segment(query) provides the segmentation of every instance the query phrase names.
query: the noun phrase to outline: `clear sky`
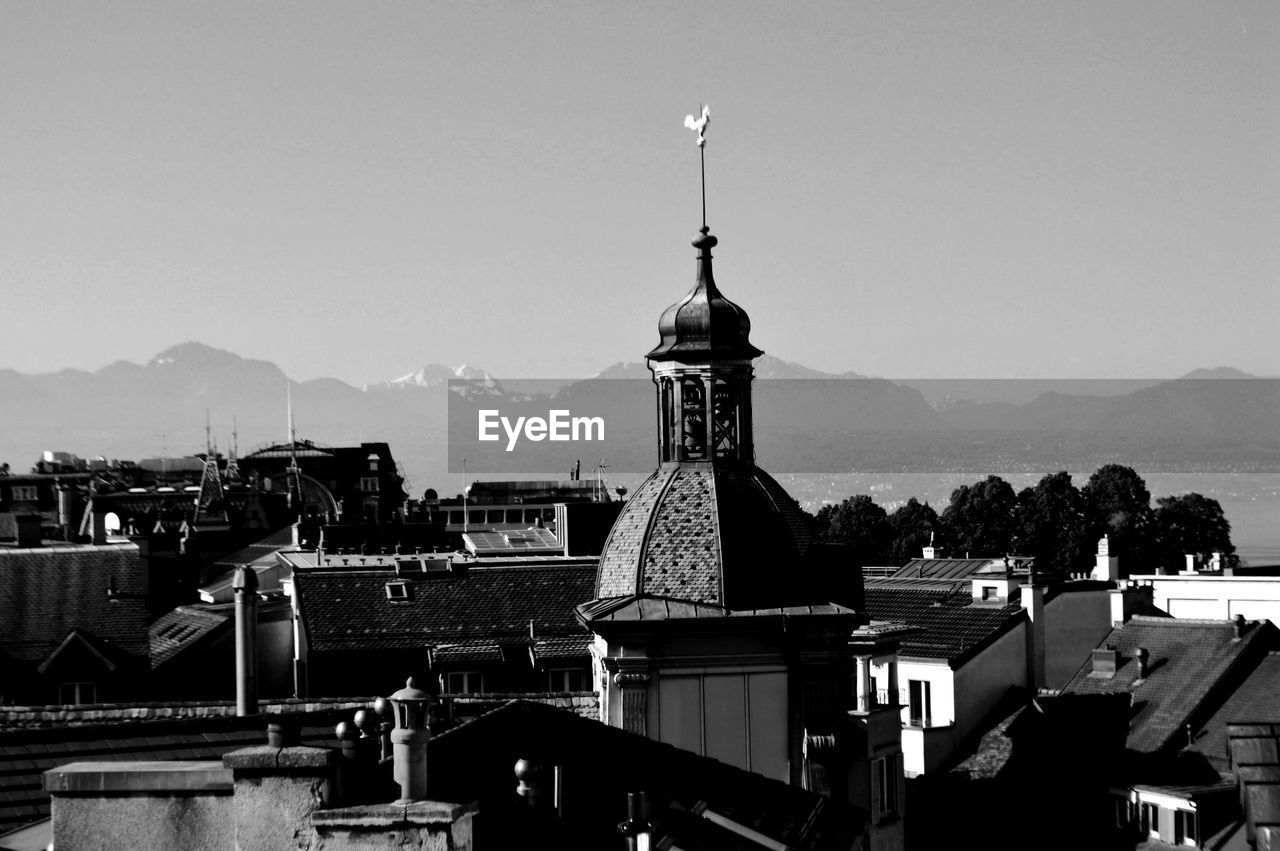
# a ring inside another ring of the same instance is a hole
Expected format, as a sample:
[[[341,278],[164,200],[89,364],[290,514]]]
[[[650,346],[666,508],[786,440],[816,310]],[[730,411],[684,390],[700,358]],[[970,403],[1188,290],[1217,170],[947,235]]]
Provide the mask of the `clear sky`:
[[[0,366],[33,372],[146,359],[189,338],[277,363],[296,379],[328,375],[357,384],[396,377],[429,362],[477,364],[506,377],[587,375],[617,360],[638,360],[656,340],[656,317],[691,285],[699,214],[697,147],[681,121],[704,100],[714,110],[705,155],[720,287],[752,315],[754,342],[772,354],[819,369],[905,377],[1159,377],[1222,364],[1280,374],[1280,4],[1270,0],[928,3],[613,3],[5,2],[0,17]]]

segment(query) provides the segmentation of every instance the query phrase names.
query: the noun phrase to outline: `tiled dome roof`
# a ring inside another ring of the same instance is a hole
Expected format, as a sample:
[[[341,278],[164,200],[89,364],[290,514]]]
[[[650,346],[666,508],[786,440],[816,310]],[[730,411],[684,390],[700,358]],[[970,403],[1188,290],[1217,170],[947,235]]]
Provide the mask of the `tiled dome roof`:
[[[664,465],[634,491],[618,517],[601,555],[596,593],[597,598],[646,595],[714,605],[734,610],[784,605],[781,574],[807,556],[811,541],[807,523],[797,504],[771,476],[756,467],[721,469],[706,465]]]

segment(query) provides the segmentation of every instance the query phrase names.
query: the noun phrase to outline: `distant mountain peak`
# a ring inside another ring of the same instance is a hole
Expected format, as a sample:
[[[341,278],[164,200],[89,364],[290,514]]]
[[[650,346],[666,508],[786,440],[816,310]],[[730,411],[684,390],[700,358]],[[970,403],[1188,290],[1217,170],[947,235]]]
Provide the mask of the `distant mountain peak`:
[[[379,389],[394,389],[411,387],[428,388],[446,386],[449,380],[460,379],[479,382],[487,387],[497,387],[498,383],[491,373],[483,369],[463,364],[456,366],[449,366],[441,364],[427,364],[421,368],[392,380],[365,385],[364,390]]]
[[[1251,379],[1260,377],[1229,366],[1221,366],[1214,368],[1203,368],[1194,370],[1182,376],[1181,379]]]
[[[155,356],[148,362],[146,366],[161,366],[170,364],[211,365],[240,363],[243,358],[237,354],[194,341],[188,341],[170,347]]]

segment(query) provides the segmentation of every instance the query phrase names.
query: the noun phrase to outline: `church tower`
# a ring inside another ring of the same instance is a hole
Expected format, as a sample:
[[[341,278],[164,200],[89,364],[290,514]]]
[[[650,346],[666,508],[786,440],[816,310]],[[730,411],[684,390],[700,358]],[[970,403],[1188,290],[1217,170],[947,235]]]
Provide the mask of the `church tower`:
[[[647,354],[657,400],[657,469],[629,496],[603,546],[593,600],[578,607],[576,616],[593,634],[593,669],[603,722],[855,805],[872,814],[868,836],[874,849],[902,848],[901,730],[896,695],[896,652],[903,630],[894,624],[869,624],[864,612],[861,574],[848,547],[814,541],[804,512],[779,483],[756,465],[752,408],[753,361],[764,353],[751,343],[748,313],[720,292],[713,273],[712,250],[719,243],[706,226],[695,237],[696,273],[692,290],[660,315],[658,345]],[[685,124],[699,131],[700,149],[709,110],[703,109],[701,123],[690,115]],[[878,686],[870,675],[873,665],[889,678]],[[878,689],[892,696],[877,702]]]

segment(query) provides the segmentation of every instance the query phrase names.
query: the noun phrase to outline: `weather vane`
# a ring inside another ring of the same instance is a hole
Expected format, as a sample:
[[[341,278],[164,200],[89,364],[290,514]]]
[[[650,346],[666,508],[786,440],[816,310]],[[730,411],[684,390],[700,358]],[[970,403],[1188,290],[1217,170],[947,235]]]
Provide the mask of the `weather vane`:
[[[702,195],[703,230],[707,230],[706,217],[705,163],[705,133],[709,124],[710,114],[709,106],[701,104],[700,116],[695,118],[693,114],[687,115],[684,123],[686,128],[693,130],[697,133],[696,143],[700,151]]]

